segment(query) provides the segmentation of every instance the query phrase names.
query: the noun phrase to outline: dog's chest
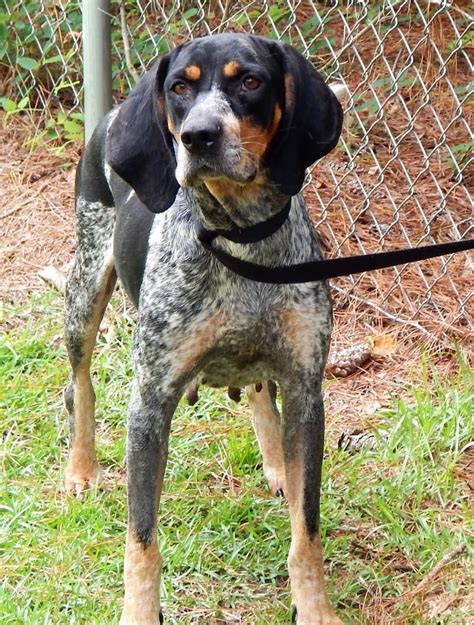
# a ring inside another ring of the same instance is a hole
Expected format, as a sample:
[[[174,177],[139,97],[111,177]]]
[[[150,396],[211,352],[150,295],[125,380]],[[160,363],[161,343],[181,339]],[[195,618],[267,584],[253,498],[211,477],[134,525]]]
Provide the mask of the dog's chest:
[[[155,231],[152,237],[140,300],[140,336],[148,354],[152,354],[150,364],[164,372],[170,383],[194,379],[212,386],[241,386],[270,378],[278,379],[288,371],[302,367],[313,368],[318,344],[325,343],[330,331],[330,302],[325,284],[299,285],[271,285],[252,282],[234,275],[206,254],[198,244],[184,236],[182,224],[174,224],[172,242],[169,236],[170,228],[165,231]]]
[[[181,375],[187,375],[191,372],[201,372],[202,381],[212,386],[220,386],[240,382],[242,385],[241,376],[247,377],[261,376],[268,368],[268,363],[275,351],[279,349],[281,338],[278,333],[278,313],[276,309],[260,306],[256,297],[248,304],[242,294],[239,301],[224,299],[215,292],[214,297],[206,298],[188,314],[184,313],[167,335],[168,346]]]
[[[198,382],[213,386],[242,386],[270,378],[280,378],[288,370],[306,366],[313,367],[315,355],[314,349],[322,327],[327,321],[327,310],[316,311],[314,306],[306,305],[284,298],[272,297],[271,289],[261,287],[250,294],[241,292],[239,300],[219,301],[208,299],[194,315],[183,317],[179,328],[169,334],[168,346],[179,377],[192,377]]]

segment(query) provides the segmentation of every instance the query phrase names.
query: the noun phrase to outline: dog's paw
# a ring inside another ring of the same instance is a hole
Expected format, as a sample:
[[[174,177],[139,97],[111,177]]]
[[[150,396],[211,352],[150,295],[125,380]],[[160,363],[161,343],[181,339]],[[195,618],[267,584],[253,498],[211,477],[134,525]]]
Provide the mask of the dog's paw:
[[[101,473],[98,463],[95,461],[84,467],[77,467],[69,465],[66,470],[64,479],[65,489],[68,494],[76,496],[78,498],[82,498],[85,490],[96,487],[98,486],[101,480]]]
[[[144,617],[144,620],[140,618],[135,617],[123,611],[119,625],[164,625],[164,619],[162,610],[160,609],[158,616],[159,620],[159,624],[156,620],[156,616],[155,618],[147,616]]]
[[[264,474],[267,480],[270,489],[272,493],[276,496],[281,497],[285,497],[287,492],[286,481],[286,477],[284,467],[280,469],[269,467],[264,465]]]
[[[326,611],[315,614],[310,615],[309,618],[304,619],[299,617],[297,609],[295,605],[291,605],[291,622],[300,625],[344,625],[343,621],[338,617],[331,611]]]

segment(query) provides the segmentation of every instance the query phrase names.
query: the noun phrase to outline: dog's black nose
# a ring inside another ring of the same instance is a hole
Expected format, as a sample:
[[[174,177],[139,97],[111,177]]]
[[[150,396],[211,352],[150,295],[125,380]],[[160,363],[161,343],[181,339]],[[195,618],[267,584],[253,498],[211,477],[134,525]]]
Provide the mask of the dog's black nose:
[[[222,127],[215,121],[209,121],[205,123],[197,120],[193,120],[186,123],[181,133],[181,141],[188,151],[192,153],[203,153],[213,148],[217,142],[222,133]]]

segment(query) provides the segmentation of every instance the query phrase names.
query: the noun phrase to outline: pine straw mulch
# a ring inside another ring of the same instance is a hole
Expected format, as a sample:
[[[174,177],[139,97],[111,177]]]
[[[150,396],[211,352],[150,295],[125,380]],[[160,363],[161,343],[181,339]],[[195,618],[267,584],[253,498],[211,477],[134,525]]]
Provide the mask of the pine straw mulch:
[[[343,135],[347,150],[337,149],[315,169],[315,185],[308,190],[310,208],[316,222],[323,219],[318,228],[329,256],[336,248],[344,255],[356,254],[442,242],[473,235],[472,191],[474,186],[474,172],[459,149],[468,145],[474,114],[473,105],[465,97],[461,112],[452,91],[460,101],[470,80],[470,70],[463,55],[456,55],[441,69],[434,45],[446,56],[454,33],[447,15],[443,13],[436,17],[430,27],[428,37],[419,18],[400,25],[404,38],[395,30],[383,42],[383,55],[378,55],[379,42],[370,29],[341,56],[342,72],[353,96],[355,109],[346,113]],[[473,299],[473,263],[470,254],[459,254],[450,258],[434,259],[395,270],[389,269],[335,281],[335,286],[355,297],[364,313],[379,308],[398,320],[425,334],[429,345],[443,340],[446,345],[453,338],[466,346],[472,339]],[[391,94],[388,85],[382,82],[388,75],[388,67],[395,77],[407,67],[396,94]],[[338,46],[344,43],[341,20],[330,25]],[[459,150],[454,152],[461,174],[457,171],[446,145]],[[338,294],[337,304],[341,307],[348,303],[347,295]],[[383,107],[378,113],[373,94],[368,88],[368,83]],[[330,59],[324,56],[316,64],[323,67]],[[367,137],[362,130],[361,124],[370,131]],[[363,306],[369,300],[373,306]]]
[[[35,133],[34,123],[31,117],[15,117],[9,119],[6,127],[2,129],[2,141],[0,145],[0,182],[2,190],[2,206],[0,210],[0,235],[2,243],[0,250],[0,297],[3,302],[24,302],[32,291],[43,290],[44,284],[37,273],[48,264],[62,271],[71,260],[74,250],[73,196],[75,169],[78,159],[78,146],[72,146],[58,156],[45,149],[29,149],[25,144]],[[0,114],[0,126],[5,116]]]

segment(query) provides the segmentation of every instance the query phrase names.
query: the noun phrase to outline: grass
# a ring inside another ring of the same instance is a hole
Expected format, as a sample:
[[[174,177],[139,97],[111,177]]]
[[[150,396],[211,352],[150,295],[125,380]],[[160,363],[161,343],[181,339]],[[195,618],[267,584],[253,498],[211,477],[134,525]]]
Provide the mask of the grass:
[[[2,430],[0,506],[1,525],[0,554],[0,620],[2,624],[109,624],[119,620],[122,593],[122,562],[126,524],[125,457],[125,421],[130,373],[130,327],[115,313],[110,322],[115,331],[111,346],[100,336],[95,363],[99,457],[105,472],[105,490],[90,491],[82,502],[64,496],[61,487],[67,444],[66,418],[61,395],[69,373],[61,338],[61,298],[53,292],[32,298],[27,307],[6,309],[4,316],[14,320],[0,345]],[[427,361],[423,376],[403,400],[394,398],[392,408],[379,415],[378,446],[352,454],[328,447],[324,467],[322,522],[330,597],[345,623],[471,623],[466,599],[469,585],[467,561],[472,552],[472,522],[467,487],[453,471],[472,435],[474,376],[460,356],[459,371],[451,380],[438,380]],[[290,537],[286,505],[269,494],[262,475],[261,464],[245,403],[234,405],[221,394],[204,390],[194,409],[181,404],[174,420],[158,536],[164,560],[162,600],[167,623],[217,623],[273,624],[289,622],[289,595],[286,560]],[[461,555],[443,569],[422,593],[409,594],[445,555],[462,543],[468,543]],[[449,609],[436,608],[436,601],[444,597]]]

